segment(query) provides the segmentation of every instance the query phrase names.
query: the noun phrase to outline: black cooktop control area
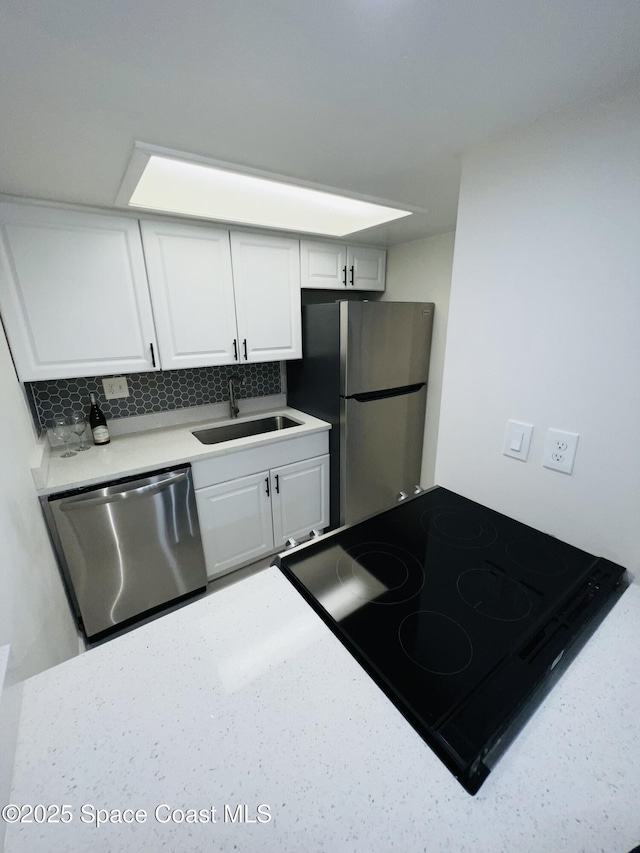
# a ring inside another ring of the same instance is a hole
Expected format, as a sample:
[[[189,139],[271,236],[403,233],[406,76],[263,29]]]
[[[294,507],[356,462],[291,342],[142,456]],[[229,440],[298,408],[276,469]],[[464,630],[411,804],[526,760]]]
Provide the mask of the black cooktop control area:
[[[625,587],[625,570],[438,486],[383,513],[277,557],[276,563],[470,793],[476,793],[493,765],[571,658]]]

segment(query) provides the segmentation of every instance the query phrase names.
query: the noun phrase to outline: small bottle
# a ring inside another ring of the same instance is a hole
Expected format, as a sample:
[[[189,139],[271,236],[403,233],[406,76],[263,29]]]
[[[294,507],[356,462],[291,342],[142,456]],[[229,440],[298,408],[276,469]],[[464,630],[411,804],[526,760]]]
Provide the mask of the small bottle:
[[[97,445],[107,445],[110,441],[110,436],[105,417],[97,402],[95,393],[91,393],[90,398],[91,408],[90,406],[89,421],[90,427],[92,431],[94,444]]]

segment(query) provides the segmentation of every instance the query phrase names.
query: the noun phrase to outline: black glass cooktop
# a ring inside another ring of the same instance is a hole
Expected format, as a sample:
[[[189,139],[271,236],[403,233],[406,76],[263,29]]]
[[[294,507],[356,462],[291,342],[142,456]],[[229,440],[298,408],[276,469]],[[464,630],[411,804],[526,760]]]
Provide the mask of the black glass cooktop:
[[[276,564],[307,599],[470,793],[476,793],[492,766],[559,673],[580,644],[623,589],[624,569],[566,544],[438,486],[390,510],[277,557]]]

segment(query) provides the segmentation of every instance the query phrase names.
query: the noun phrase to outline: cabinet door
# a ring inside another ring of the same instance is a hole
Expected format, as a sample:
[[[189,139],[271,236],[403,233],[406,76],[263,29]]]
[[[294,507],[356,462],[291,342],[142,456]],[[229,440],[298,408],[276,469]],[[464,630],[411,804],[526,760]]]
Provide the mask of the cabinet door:
[[[230,248],[228,231],[204,227],[158,222],[142,221],[141,229],[161,360],[163,369],[199,367],[234,363],[237,359],[237,336]]]
[[[0,305],[7,334],[20,378],[26,381],[154,370],[152,348],[156,343],[139,228],[136,219],[8,203],[0,205]]]
[[[346,245],[302,240],[300,244],[301,272],[301,288],[316,289],[330,289],[345,290],[347,286],[347,268]]]
[[[310,538],[312,531],[324,529],[329,523],[329,454],[271,470],[271,481],[274,545],[278,549],[290,538],[300,541]]]
[[[299,241],[292,239],[237,232],[231,232],[232,260],[241,361],[258,362],[302,358]]]
[[[202,489],[196,490],[197,507],[203,543],[208,578],[212,579],[236,567],[253,561],[274,550],[268,472],[259,473]]]
[[[366,247],[348,247],[347,254],[348,280],[348,289],[375,291],[384,291],[386,274],[386,250]]]

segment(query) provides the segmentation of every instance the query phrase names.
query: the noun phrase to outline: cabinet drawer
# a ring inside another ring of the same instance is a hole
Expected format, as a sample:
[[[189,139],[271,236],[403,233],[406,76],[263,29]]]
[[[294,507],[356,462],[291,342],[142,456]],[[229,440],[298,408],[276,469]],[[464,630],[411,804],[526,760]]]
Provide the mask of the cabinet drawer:
[[[193,463],[192,467],[194,486],[198,489],[228,481],[238,477],[247,476],[257,472],[300,461],[328,453],[328,431],[324,430],[313,434],[271,443],[260,447],[245,449]]]

